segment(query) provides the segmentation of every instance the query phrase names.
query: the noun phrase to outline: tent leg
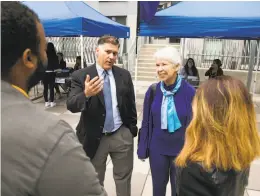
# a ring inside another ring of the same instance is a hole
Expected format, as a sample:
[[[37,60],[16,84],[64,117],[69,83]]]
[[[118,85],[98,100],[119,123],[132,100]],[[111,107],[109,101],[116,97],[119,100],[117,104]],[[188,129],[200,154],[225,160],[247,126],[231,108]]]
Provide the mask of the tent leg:
[[[84,67],[84,63],[83,62],[84,57],[83,54],[84,56],[83,51],[83,35],[80,36],[81,48],[81,66],[82,70]]]
[[[185,38],[181,38],[181,54],[182,66],[184,63],[184,57],[185,47],[185,43],[186,39]]]
[[[135,61],[135,79],[134,83],[135,89],[135,99],[136,101],[137,91],[137,69],[138,59],[136,54]]]
[[[259,63],[260,51],[260,44],[259,47],[257,57],[257,64],[256,62],[257,67],[255,75],[254,84],[253,90],[253,94],[255,94],[256,90],[257,77],[259,66],[258,67]]]
[[[134,85],[135,96],[135,100],[136,102],[137,92],[137,71],[138,57],[137,59],[138,55],[137,52],[138,54],[138,38],[137,34],[135,39],[136,39],[135,43],[136,45],[136,49],[135,53],[136,51],[135,56],[135,70],[134,68],[135,73],[134,71],[135,76]]]
[[[250,55],[249,68],[247,80],[247,87],[249,92],[251,91],[250,86],[251,88],[251,83],[253,74],[254,66],[255,55],[257,43],[256,40],[251,40],[250,43]]]

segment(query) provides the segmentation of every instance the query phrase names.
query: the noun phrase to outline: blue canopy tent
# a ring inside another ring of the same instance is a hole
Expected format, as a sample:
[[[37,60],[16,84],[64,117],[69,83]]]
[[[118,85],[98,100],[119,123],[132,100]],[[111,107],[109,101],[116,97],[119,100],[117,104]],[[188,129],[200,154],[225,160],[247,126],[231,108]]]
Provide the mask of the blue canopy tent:
[[[89,6],[85,3],[81,1],[23,1],[23,3],[37,13],[44,27],[45,33],[47,37],[75,37],[80,36],[81,42],[81,56],[83,56],[83,36],[93,37],[97,37],[110,34],[119,38],[129,38],[130,34],[130,28],[126,26],[120,24],[106,17]],[[81,58],[81,64],[83,68],[83,58]]]
[[[120,24],[106,17],[89,6],[85,3],[81,1],[24,1],[23,3],[29,7],[37,13],[43,24],[45,30],[46,36],[50,37],[69,36],[80,36],[80,35],[92,37],[96,37],[108,34],[121,38],[129,38],[130,34],[130,28],[126,26]]]
[[[157,12],[154,17],[150,22],[141,22],[140,27],[139,36],[157,36],[180,37],[191,38],[212,37],[230,39],[253,39],[260,38],[260,2],[197,2],[194,1],[190,2],[181,2],[164,10]]]
[[[223,39],[244,39],[251,40],[260,39],[260,2],[255,1],[233,2],[196,2],[194,1],[190,2],[180,2],[164,10],[157,12],[151,21],[141,21],[138,36],[163,36],[168,37],[191,38],[196,38],[211,37]],[[254,57],[256,46],[256,41],[251,41],[251,47],[248,77],[247,80],[247,87],[250,88],[252,78]]]

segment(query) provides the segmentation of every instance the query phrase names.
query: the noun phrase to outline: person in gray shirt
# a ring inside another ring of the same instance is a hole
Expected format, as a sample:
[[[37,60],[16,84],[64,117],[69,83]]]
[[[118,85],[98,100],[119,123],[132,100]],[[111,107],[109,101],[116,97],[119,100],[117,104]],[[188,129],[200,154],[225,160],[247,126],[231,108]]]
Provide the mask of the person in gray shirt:
[[[105,196],[107,195],[103,187],[101,186],[94,168],[86,155],[73,130],[67,123],[48,113],[34,105],[30,100],[28,96],[29,90],[41,80],[47,62],[46,51],[46,41],[43,26],[35,13],[20,2],[1,2],[1,49],[2,53],[1,66],[1,112],[2,116],[1,123],[1,194],[3,196],[83,196]]]

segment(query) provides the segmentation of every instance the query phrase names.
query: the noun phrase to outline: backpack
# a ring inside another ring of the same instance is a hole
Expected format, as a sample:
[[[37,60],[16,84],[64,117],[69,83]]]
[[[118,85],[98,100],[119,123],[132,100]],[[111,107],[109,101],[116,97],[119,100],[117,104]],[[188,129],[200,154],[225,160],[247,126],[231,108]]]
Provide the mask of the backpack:
[[[157,83],[153,83],[155,84],[152,84],[149,98],[149,110],[150,108],[149,112],[150,114],[151,106],[152,105],[156,92],[155,94],[156,91]],[[138,144],[140,140],[140,135],[141,127],[138,132]]]

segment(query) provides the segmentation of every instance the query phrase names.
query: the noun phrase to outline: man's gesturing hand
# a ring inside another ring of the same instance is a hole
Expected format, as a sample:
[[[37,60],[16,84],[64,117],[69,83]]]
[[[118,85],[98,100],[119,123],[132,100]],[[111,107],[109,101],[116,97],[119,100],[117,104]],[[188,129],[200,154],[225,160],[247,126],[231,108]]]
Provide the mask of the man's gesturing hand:
[[[99,76],[94,77],[91,81],[90,78],[90,77],[88,74],[85,81],[85,87],[84,92],[86,97],[89,97],[97,95],[103,88],[103,83],[104,83],[102,78],[97,77]]]

